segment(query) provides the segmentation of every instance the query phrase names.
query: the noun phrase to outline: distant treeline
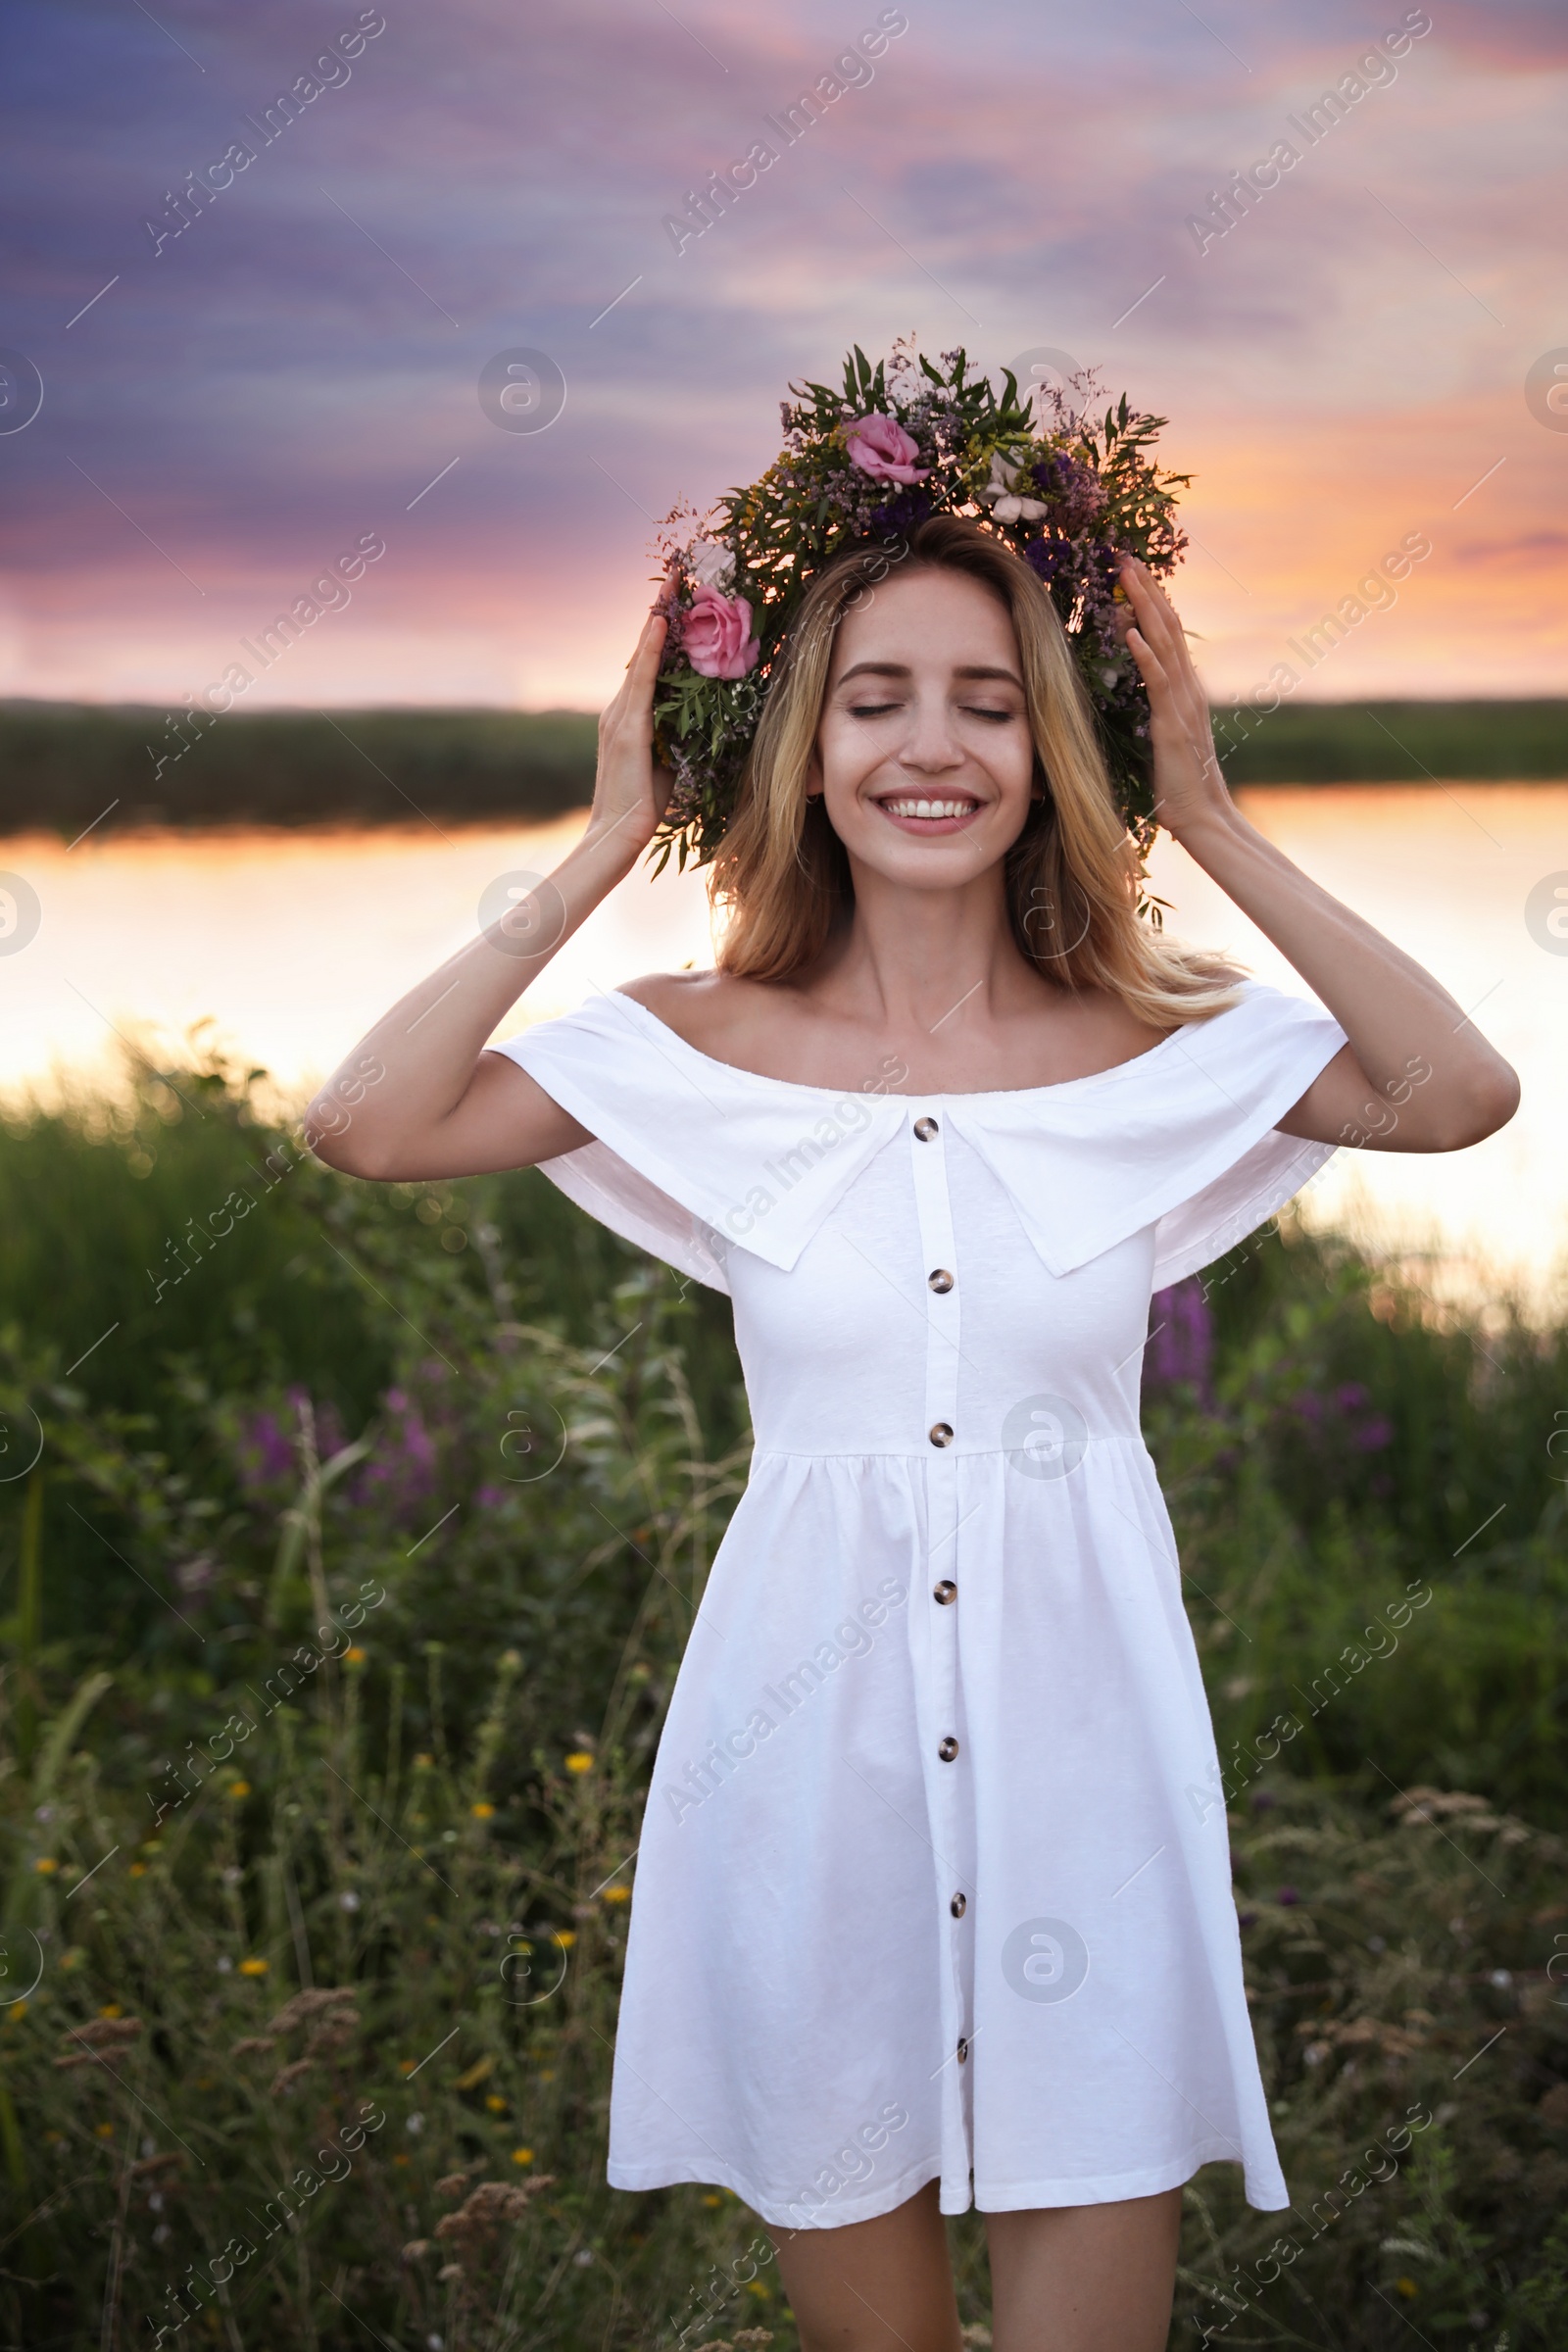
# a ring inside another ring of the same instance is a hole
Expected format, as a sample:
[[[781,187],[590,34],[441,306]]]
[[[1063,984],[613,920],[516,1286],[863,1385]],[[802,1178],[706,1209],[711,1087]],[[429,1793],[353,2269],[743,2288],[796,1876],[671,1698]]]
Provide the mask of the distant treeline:
[[[51,828],[65,836],[142,825],[386,823],[427,815],[442,823],[535,821],[587,805],[593,782],[597,720],[587,712],[443,709],[229,713],[216,720],[159,709],[0,701],[0,833]],[[1246,707],[1214,710],[1216,740],[1231,784],[1568,778],[1568,699],[1557,700],[1285,704],[1267,715]]]
[[[1568,779],[1568,699],[1285,704],[1266,715],[1248,706],[1215,709],[1213,715],[1216,744],[1227,779],[1232,785],[1335,782],[1423,782],[1429,779]]]
[[[71,839],[109,809],[97,831],[139,825],[409,823],[425,813],[442,823],[544,820],[587,804],[593,787],[597,721],[593,713],[447,709],[173,714],[163,709],[0,701],[0,832],[47,827]]]

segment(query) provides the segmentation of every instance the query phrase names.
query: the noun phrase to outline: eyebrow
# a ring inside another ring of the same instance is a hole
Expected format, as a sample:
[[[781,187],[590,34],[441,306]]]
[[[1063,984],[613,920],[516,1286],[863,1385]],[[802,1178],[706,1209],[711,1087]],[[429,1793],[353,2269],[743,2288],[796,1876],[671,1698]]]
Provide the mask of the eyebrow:
[[[908,665],[883,662],[868,662],[857,663],[843,673],[838,682],[841,686],[858,676],[869,674],[901,678],[910,677],[912,673]],[[1007,668],[982,665],[960,665],[953,671],[955,677],[970,680],[1002,680],[1022,689],[1022,682],[1015,672]]]

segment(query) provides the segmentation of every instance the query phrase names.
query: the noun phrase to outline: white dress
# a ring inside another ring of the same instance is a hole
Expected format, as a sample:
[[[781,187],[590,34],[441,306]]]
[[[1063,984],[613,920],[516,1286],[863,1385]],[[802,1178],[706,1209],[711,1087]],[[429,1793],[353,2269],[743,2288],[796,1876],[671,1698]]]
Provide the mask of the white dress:
[[[1167,2190],[1212,2160],[1240,2161],[1252,2207],[1287,2206],[1244,1989],[1220,1771],[1168,1517],[1139,1426],[1140,1375],[1152,1292],[1202,1267],[1267,1218],[1332,1152],[1274,1128],[1347,1040],[1320,1006],[1251,982],[1235,1006],[1106,1071],[1044,1088],[946,1095],[835,1092],[751,1074],[703,1054],[630,998],[611,992],[500,1047],[596,1138],[544,1172],[606,1226],[730,1297],[757,1442],[749,1483],[717,1552],[674,1690],[643,1823],[615,2055],[608,2180],[635,2191],[687,2180],[725,2185],[775,2227],[836,2226],[887,2213],[935,2177],[945,2214],[1096,2203]]]

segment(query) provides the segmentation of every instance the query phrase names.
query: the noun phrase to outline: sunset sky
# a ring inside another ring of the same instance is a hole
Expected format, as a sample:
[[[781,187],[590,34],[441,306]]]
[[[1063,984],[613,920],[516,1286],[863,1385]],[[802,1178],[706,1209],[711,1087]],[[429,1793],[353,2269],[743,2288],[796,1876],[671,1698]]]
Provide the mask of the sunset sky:
[[[1567,354],[1568,17],[1559,0],[1434,0],[1430,12],[1318,0],[1126,0],[1119,8],[836,0],[763,12],[704,0],[573,0],[569,6],[206,0],[23,0],[10,16],[6,214],[13,227],[1,386],[0,694],[173,703],[220,677],[250,638],[356,543],[384,543],[350,593],[246,691],[242,706],[397,702],[595,707],[612,686],[647,596],[652,523],[682,496],[701,505],[772,460],[787,380],[833,374],[852,340],[878,355],[902,332],[999,369],[1030,348],[1061,349],[1170,420],[1165,461],[1196,477],[1183,511],[1194,541],[1177,592],[1215,694],[1245,692],[1387,552],[1419,533],[1433,550],[1306,681],[1310,695],[1562,692],[1568,421],[1526,391]],[[565,407],[545,431],[503,431],[479,403],[485,364],[518,348],[544,353],[565,380]],[[691,190],[765,141],[778,156],[701,236],[669,232]],[[1228,179],[1285,142],[1298,153],[1222,235],[1191,226]],[[792,143],[775,125],[802,91],[839,89]],[[294,86],[315,90],[288,122],[265,111]],[[1307,111],[1339,89],[1341,117],[1312,134]],[[21,431],[31,377],[42,375],[43,408]]]

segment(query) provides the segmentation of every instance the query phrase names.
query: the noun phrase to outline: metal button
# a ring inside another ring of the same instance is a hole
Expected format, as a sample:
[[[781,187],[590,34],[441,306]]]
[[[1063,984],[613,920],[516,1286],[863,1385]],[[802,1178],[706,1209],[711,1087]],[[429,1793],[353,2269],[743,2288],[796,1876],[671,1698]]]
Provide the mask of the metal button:
[[[940,1741],[938,1750],[939,1758],[944,1761],[953,1761],[958,1756],[959,1744],[956,1738],[949,1736]]]
[[[967,1907],[966,1896],[960,1891],[953,1896],[950,1905],[951,1913],[956,1920],[963,1917]]]
[[[957,1592],[956,1584],[951,1580],[942,1580],[936,1584],[933,1590],[934,1598],[942,1605],[948,1605],[956,1600]]]
[[[938,1294],[947,1294],[955,1287],[955,1278],[950,1270],[939,1268],[932,1271],[928,1277],[928,1286],[931,1291]]]
[[[928,1115],[923,1116],[914,1123],[913,1132],[915,1137],[922,1142],[931,1140],[939,1133],[938,1122]]]
[[[928,1434],[930,1443],[936,1447],[944,1447],[952,1443],[955,1433],[952,1425],[945,1422],[938,1422],[932,1426]]]
[[[965,2038],[959,2038],[956,2047],[957,2060],[960,2065],[965,2062],[969,2053],[969,2041]]]

